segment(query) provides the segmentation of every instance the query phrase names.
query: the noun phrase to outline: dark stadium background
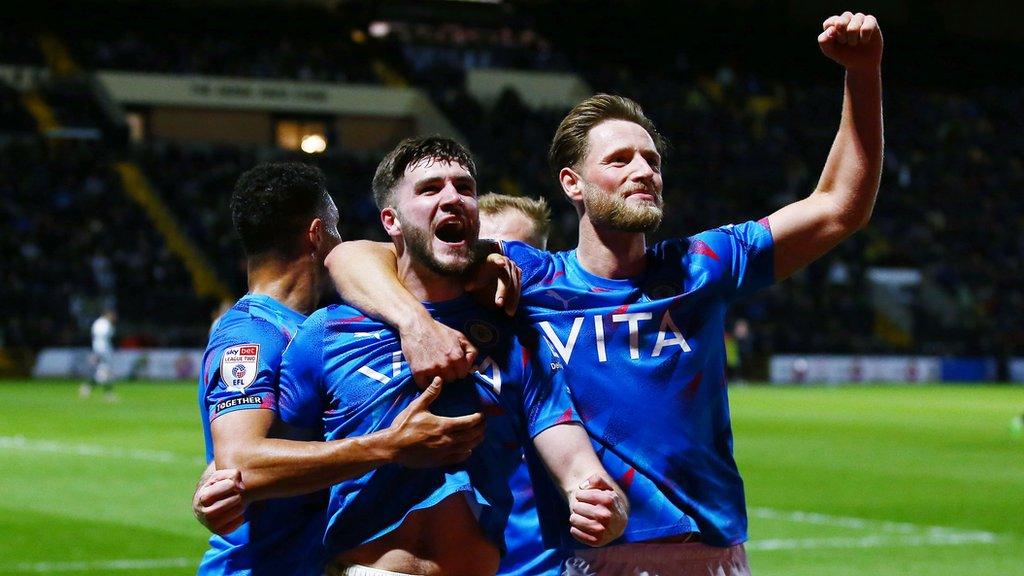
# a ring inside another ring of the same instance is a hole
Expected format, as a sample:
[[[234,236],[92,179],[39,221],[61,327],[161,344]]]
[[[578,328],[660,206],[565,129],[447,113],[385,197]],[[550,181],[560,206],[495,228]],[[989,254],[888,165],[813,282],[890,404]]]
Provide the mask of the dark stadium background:
[[[669,215],[657,237],[683,235],[724,223],[759,217],[812,189],[834,133],[841,96],[841,73],[815,49],[814,34],[824,16],[844,7],[838,2],[691,2],[675,4],[620,2],[83,2],[34,2],[4,19],[0,62],[10,67],[50,69],[50,80],[34,83],[28,92],[3,84],[3,267],[0,297],[4,322],[0,338],[7,373],[24,372],[42,347],[85,344],[87,320],[107,301],[120,309],[119,341],[126,346],[201,346],[215,301],[244,293],[244,267],[230,228],[225,202],[237,173],[261,159],[301,156],[326,168],[343,212],[345,237],[382,237],[365,191],[379,153],[417,127],[415,122],[393,122],[369,144],[339,131],[331,114],[274,112],[270,121],[309,120],[326,125],[327,152],[313,156],[276,147],[274,134],[238,145],[194,134],[160,134],[154,127],[154,106],[113,103],[93,72],[109,70],[371,84],[409,84],[424,91],[481,158],[482,189],[551,197],[556,208],[553,249],[571,248],[575,220],[545,171],[545,148],[564,108],[531,109],[511,90],[492,103],[480,104],[466,88],[467,67],[573,72],[595,90],[626,94],[640,101],[674,145],[665,177]],[[885,34],[886,170],[871,227],[790,281],[735,309],[753,325],[747,357],[751,377],[765,378],[766,357],[774,353],[894,353],[995,358],[993,378],[1007,380],[1009,359],[1022,351],[1024,301],[1018,288],[1021,275],[1022,104],[1019,53],[1021,8],[984,2],[867,2],[857,9],[877,12]],[[218,284],[197,295],[191,274],[142,207],[128,198],[115,163],[131,162],[151,184],[177,228],[194,244]],[[867,275],[872,268],[913,269],[923,275],[895,328],[869,296]],[[394,22],[389,36],[373,37],[371,22]],[[54,119],[55,125],[39,129],[39,102]],[[142,123],[141,134],[129,139],[128,115]]]
[[[554,128],[573,102],[599,90],[636,98],[673,145],[665,169],[666,218],[655,239],[761,217],[813,190],[839,121],[843,72],[820,54],[815,41],[823,18],[847,9],[875,13],[884,32],[885,168],[873,219],[867,228],[798,275],[733,308],[727,327],[739,364],[732,367],[729,390],[738,462],[746,480],[754,573],[772,575],[1020,574],[1024,547],[1024,293],[1021,289],[1024,217],[1024,3],[933,1],[461,2],[80,0],[5,4],[0,32],[0,573],[193,574],[207,537],[187,508],[203,462],[194,375],[215,309],[245,293],[245,266],[231,227],[227,201],[237,175],[262,160],[299,159],[322,166],[342,215],[344,238],[383,238],[368,190],[372,172],[383,152],[406,135],[442,129],[463,139],[479,158],[481,190],[548,197],[555,209],[551,249],[572,248],[577,219],[548,174],[545,157]],[[116,402],[77,397],[78,384],[89,375],[89,325],[109,305],[117,308]]]

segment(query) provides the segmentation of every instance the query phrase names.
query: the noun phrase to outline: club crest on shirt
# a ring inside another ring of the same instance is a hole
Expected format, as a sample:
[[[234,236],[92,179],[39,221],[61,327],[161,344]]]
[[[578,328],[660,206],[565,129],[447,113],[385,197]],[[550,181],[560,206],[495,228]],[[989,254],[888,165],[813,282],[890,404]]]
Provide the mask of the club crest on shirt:
[[[656,300],[674,297],[678,295],[682,292],[682,288],[678,282],[668,281],[657,281],[647,286],[645,292],[648,297],[652,300]]]
[[[222,355],[221,368],[221,378],[227,390],[241,392],[254,382],[258,370],[259,352],[260,344],[246,344],[227,348]]]
[[[497,342],[499,335],[497,328],[486,322],[479,320],[469,320],[465,326],[465,333],[477,346],[489,346],[493,345]]]

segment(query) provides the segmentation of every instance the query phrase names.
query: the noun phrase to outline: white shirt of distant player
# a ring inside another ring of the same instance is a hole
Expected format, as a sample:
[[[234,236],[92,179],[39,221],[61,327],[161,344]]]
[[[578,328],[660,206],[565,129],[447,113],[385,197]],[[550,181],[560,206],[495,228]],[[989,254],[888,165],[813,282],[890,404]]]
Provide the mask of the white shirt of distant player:
[[[100,317],[94,321],[91,328],[92,340],[92,349],[94,353],[104,354],[112,351],[112,340],[114,333],[114,325],[105,317]]]

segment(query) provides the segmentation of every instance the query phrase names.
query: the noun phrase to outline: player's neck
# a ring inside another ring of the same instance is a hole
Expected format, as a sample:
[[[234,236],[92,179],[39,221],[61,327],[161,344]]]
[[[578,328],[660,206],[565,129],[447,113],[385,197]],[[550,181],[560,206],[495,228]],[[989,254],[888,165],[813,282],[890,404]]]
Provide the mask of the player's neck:
[[[584,269],[594,275],[611,279],[620,279],[631,278],[643,273],[646,267],[646,244],[645,235],[640,232],[628,232],[595,227],[587,217],[580,219],[577,259]]]
[[[289,308],[304,314],[308,314],[315,310],[319,299],[317,274],[314,266],[302,258],[282,259],[270,257],[248,260],[248,273],[249,293],[268,296]]]
[[[439,302],[454,299],[464,294],[464,280],[456,277],[442,275],[411,259],[407,252],[398,259],[398,278],[405,288],[416,298],[422,302]]]

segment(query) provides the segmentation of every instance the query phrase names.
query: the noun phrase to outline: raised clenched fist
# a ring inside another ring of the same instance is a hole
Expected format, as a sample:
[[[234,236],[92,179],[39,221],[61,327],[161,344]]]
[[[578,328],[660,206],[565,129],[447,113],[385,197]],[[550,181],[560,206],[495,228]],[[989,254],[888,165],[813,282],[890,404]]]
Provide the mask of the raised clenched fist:
[[[882,34],[875,16],[859,13],[843,12],[843,14],[829,17],[823,23],[823,31],[818,37],[819,46],[824,54],[850,71],[859,72],[876,71],[880,66],[883,44]]]

